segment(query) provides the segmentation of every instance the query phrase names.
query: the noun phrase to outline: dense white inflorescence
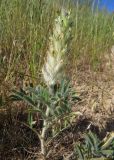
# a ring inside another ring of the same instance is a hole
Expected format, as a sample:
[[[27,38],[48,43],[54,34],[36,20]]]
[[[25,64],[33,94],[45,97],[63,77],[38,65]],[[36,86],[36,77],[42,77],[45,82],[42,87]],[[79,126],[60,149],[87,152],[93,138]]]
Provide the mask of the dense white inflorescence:
[[[63,68],[64,70],[64,59],[67,52],[68,41],[70,36],[71,29],[69,25],[70,25],[70,12],[66,14],[64,10],[62,10],[61,15],[56,18],[54,24],[53,30],[53,34],[50,36],[49,41],[49,48],[47,52],[47,57],[44,65],[42,69],[43,76],[46,84],[49,87],[53,86],[58,82],[56,81],[60,81],[64,75]]]

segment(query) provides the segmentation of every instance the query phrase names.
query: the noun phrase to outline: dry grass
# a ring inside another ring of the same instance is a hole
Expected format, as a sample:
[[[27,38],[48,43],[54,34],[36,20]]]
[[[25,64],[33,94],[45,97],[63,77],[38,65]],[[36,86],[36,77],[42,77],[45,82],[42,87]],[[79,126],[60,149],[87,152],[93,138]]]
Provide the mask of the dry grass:
[[[26,2],[26,0],[23,1],[13,0],[11,2],[6,0],[7,1],[1,1],[0,9],[1,25],[0,48],[0,63],[2,76],[2,80],[9,81],[13,81],[17,75],[17,71],[20,73],[30,75],[32,80],[37,82],[40,80],[41,72],[40,70],[43,63],[45,54],[48,47],[48,40],[50,32],[52,31],[53,21],[60,9],[60,1],[50,1],[30,0]],[[77,65],[77,60],[81,58],[81,63],[84,68],[86,62],[90,67],[92,67],[97,70],[100,66],[104,52],[106,53],[110,47],[113,43],[113,23],[114,15],[110,14],[105,11],[98,11],[98,8],[94,11],[86,4],[81,6],[78,2],[75,6],[70,2],[66,1],[65,6],[71,9],[72,19],[73,19],[72,36],[72,40],[70,45],[69,43],[69,51],[68,55],[70,58],[70,64]],[[37,80],[34,78],[36,76]]]

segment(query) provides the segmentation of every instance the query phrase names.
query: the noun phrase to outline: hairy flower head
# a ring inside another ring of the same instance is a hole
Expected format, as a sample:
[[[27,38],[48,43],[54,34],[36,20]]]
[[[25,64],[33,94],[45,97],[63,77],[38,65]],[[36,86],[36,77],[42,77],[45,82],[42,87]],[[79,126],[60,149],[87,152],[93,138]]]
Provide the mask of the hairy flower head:
[[[67,13],[67,15],[63,9],[61,12],[61,15],[56,18],[54,22],[53,34],[50,36],[49,41],[49,48],[47,52],[47,57],[44,65],[42,69],[42,71],[45,82],[49,87],[56,84],[58,80],[59,82],[61,79],[64,75],[63,68],[64,70],[64,59],[67,52],[68,41],[70,36],[70,33],[71,29],[69,23],[70,25],[70,12]]]

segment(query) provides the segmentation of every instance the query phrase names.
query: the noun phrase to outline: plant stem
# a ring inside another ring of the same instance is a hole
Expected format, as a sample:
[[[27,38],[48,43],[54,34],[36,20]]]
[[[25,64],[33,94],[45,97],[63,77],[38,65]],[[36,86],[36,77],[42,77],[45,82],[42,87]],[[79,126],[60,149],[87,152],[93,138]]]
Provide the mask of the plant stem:
[[[41,152],[43,155],[45,159],[47,152],[45,144],[46,133],[48,128],[48,122],[46,118],[43,123],[43,127],[40,141],[41,141]],[[48,117],[50,112],[49,106],[48,108],[47,106],[46,113],[47,118]]]
[[[44,158],[45,160],[46,158],[47,152],[45,140],[46,138],[46,134],[48,127],[49,129],[48,122],[47,118],[48,118],[50,113],[50,109],[47,105],[46,113],[46,117],[48,117],[45,119],[44,119],[42,132],[41,135],[41,140],[40,138],[41,144],[41,153],[43,154]],[[54,92],[54,88],[53,87],[49,87],[49,91],[52,96]]]

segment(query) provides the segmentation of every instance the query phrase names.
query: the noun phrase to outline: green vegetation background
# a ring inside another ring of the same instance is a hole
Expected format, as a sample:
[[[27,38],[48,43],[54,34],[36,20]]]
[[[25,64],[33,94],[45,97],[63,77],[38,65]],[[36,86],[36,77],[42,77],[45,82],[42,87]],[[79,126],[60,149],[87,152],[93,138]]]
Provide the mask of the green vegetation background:
[[[109,13],[105,10],[99,11],[97,5],[96,8],[92,7],[93,3],[88,3],[91,1],[82,1],[83,3],[76,2],[75,5],[72,1],[64,0],[25,0],[0,0],[0,62],[0,78],[1,81],[14,81],[18,73],[31,75],[33,81],[39,81],[41,76],[41,67],[44,61],[44,60],[48,46],[49,35],[51,34],[53,26],[53,22],[55,18],[60,10],[62,6],[71,10],[72,20],[73,20],[72,27],[72,39],[69,45],[69,50],[68,54],[69,62],[68,62],[70,67],[73,66],[75,70],[79,63],[81,67],[85,67],[86,63],[91,68],[96,70],[99,69],[101,64],[103,60],[104,54],[108,53],[111,46],[113,45],[114,41],[113,32],[114,34],[114,14]],[[80,60],[80,63],[77,62]]]

